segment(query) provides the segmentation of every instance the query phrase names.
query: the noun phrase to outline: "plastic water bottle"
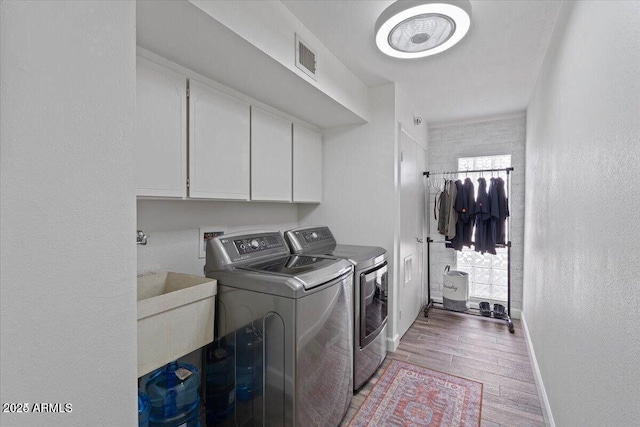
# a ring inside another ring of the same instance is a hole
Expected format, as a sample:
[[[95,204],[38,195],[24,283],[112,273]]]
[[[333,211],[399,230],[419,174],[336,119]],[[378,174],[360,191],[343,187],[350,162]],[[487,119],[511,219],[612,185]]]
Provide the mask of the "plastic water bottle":
[[[138,407],[139,423],[139,427],[148,427],[149,425],[150,402],[148,396],[143,391],[138,391]]]
[[[223,337],[214,341],[205,348],[206,374],[206,417],[208,425],[220,423],[231,416],[235,407],[235,351],[233,345],[227,344],[227,340]]]
[[[198,415],[198,408],[200,399],[198,393],[199,377],[197,368],[189,364],[179,364],[174,361],[150,375],[146,384],[146,389],[150,402],[149,427],[200,427]]]
[[[263,373],[263,340],[262,333],[259,329],[247,326],[236,330],[236,396],[239,401],[249,401],[262,393]]]

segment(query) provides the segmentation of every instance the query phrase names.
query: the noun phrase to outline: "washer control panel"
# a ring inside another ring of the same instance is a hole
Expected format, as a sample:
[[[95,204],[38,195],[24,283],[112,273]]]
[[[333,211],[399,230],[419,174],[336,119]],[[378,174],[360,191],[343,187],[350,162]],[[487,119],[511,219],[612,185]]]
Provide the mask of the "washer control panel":
[[[265,235],[263,236],[253,236],[250,238],[245,238],[237,239],[233,241],[235,247],[239,255],[250,254],[267,250],[280,248],[284,247],[284,242],[278,236],[270,235]]]

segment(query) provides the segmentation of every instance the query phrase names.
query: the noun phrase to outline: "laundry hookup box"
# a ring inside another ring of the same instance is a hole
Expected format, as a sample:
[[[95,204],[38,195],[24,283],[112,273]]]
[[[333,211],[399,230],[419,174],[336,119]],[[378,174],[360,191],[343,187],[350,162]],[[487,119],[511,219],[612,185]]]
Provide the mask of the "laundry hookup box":
[[[469,310],[469,274],[462,271],[450,270],[450,266],[446,265],[443,275],[443,287],[442,291],[443,297],[443,307],[448,310],[461,312]]]

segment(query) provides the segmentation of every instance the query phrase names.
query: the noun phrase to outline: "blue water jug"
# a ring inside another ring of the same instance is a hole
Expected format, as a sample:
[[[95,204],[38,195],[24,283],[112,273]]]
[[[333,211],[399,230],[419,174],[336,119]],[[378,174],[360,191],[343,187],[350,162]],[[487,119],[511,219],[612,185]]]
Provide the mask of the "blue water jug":
[[[138,393],[138,407],[139,423],[139,427],[148,427],[149,425],[150,402],[148,396],[144,392],[140,391]]]
[[[206,417],[208,425],[214,425],[222,422],[231,416],[235,407],[235,353],[233,345],[227,344],[227,340],[223,337],[214,341],[205,348],[206,374]]]
[[[236,396],[239,401],[248,401],[262,394],[263,374],[263,335],[261,329],[250,326],[246,326],[237,330],[236,335]]]
[[[197,367],[189,364],[179,364],[174,361],[151,374],[146,383],[146,391],[150,402],[149,427],[199,427],[198,407],[200,399],[198,394],[199,378]]]

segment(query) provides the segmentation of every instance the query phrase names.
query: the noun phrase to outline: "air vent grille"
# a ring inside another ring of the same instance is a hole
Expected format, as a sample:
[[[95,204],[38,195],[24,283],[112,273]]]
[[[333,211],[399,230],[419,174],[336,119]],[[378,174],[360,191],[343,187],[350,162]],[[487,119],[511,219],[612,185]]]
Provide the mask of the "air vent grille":
[[[317,80],[317,76],[316,74],[317,70],[316,65],[316,54],[314,50],[309,47],[307,43],[302,40],[296,33],[296,66],[304,72],[315,80]]]

